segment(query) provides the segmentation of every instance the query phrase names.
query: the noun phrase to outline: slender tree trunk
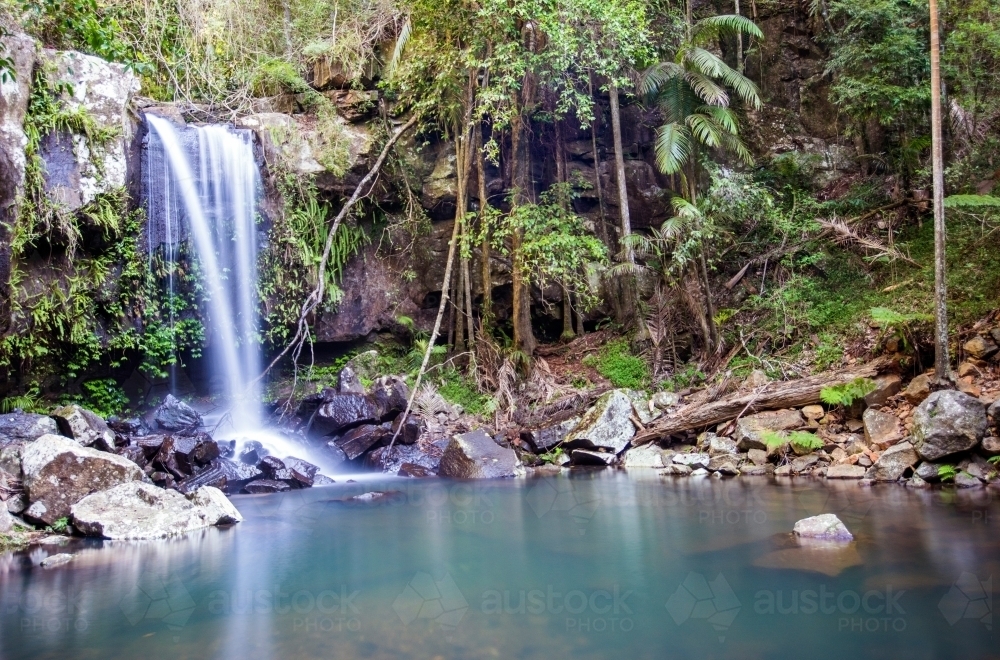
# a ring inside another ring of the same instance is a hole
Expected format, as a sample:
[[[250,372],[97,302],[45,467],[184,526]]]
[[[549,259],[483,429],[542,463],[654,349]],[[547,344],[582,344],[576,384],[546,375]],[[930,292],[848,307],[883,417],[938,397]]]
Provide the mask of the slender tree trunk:
[[[565,158],[565,144],[562,129],[562,122],[559,118],[554,121],[555,142],[556,176],[557,183],[563,184],[567,182],[567,164]],[[561,339],[568,339],[574,337],[572,310],[569,288],[562,286],[562,327]]]
[[[626,238],[631,234],[631,229],[625,173],[618,93],[616,85],[612,82],[609,86],[609,92],[619,206],[620,212],[620,242],[623,261],[634,267],[635,261],[634,250]],[[635,328],[638,333],[637,340],[645,340],[647,335],[646,329],[638,311],[638,293],[634,270],[621,278],[622,302],[624,316],[621,320],[624,325]]]
[[[518,350],[530,358],[533,354],[537,344],[531,325],[530,310],[530,290],[523,274],[522,253],[523,230],[517,228],[512,233],[512,279],[513,301],[513,325],[514,343]],[[527,187],[531,184],[528,180],[524,138],[523,119],[520,112],[516,112],[511,123],[512,180],[514,189],[513,204],[515,208],[528,202],[527,196]]]
[[[482,124],[478,122],[476,132],[476,160],[478,172],[478,191],[480,215],[480,229],[482,233],[482,238],[480,263],[482,284],[482,294],[481,331],[485,332],[492,319],[492,289],[491,266],[491,251],[486,223],[486,215],[488,204],[488,195],[485,177],[486,175],[485,156],[483,152],[483,131]]]
[[[695,274],[704,299],[704,303],[702,329],[707,331],[705,335],[706,350],[707,354],[718,348],[719,338],[717,326],[714,319],[715,314],[710,281],[708,276],[707,263],[704,245],[699,245],[697,257],[698,261],[695,267]],[[689,200],[692,204],[697,205],[697,167],[696,160],[697,154],[695,153],[692,159],[688,175],[689,189]]]
[[[736,46],[736,51],[737,69],[739,73],[744,74],[744,68],[743,36],[742,32],[737,31],[736,38],[737,39]],[[735,0],[735,15],[741,15],[740,0]]]
[[[607,231],[605,207],[600,172],[600,162],[596,136],[598,117],[598,113],[595,112],[594,120],[591,124],[590,128],[595,178],[595,187],[599,202],[599,218],[598,235],[606,246],[610,249],[612,245]],[[592,99],[594,97],[593,84],[593,76],[592,72],[588,72],[588,90]],[[598,107],[596,103],[594,107]]]
[[[939,382],[950,380],[950,362],[948,350],[947,291],[946,278],[946,255],[945,251],[946,231],[944,208],[944,188],[943,171],[940,49],[939,17],[937,0],[930,0],[931,85],[932,101],[932,133],[933,199],[935,248],[935,377]]]

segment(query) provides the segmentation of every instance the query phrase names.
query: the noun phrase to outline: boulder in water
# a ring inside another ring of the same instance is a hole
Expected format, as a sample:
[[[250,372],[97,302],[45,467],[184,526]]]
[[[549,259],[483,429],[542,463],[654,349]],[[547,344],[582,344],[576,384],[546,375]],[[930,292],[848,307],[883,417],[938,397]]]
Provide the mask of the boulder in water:
[[[262,459],[268,455],[268,452],[259,441],[247,441],[244,445],[239,454],[239,461],[247,465],[257,465]]]
[[[345,394],[333,393],[316,411],[312,421],[311,429],[312,433],[320,435],[330,435],[360,424],[378,422],[380,418],[379,408],[371,396],[359,394]]]
[[[172,395],[168,394],[161,405],[155,410],[154,419],[160,428],[170,431],[186,430],[196,428],[202,424],[202,417],[192,407],[176,398]]]
[[[381,425],[363,424],[347,431],[339,438],[334,441],[339,448],[343,450],[348,460],[354,460],[375,445],[391,437],[392,433],[390,424],[386,423]]]
[[[605,467],[613,465],[616,459],[616,454],[608,452],[601,452],[596,450],[578,449],[573,449],[570,454],[571,460],[573,465],[591,466]]]
[[[176,483],[175,487],[180,493],[187,494],[193,492],[198,489],[205,486],[210,486],[222,490],[226,489],[228,482],[227,471],[223,466],[220,461],[214,461],[212,464],[200,470],[199,472]]]
[[[243,488],[247,493],[254,494],[261,494],[283,492],[288,490],[292,487],[284,482],[271,479],[258,479],[246,484]]]
[[[221,491],[212,487],[203,487],[185,495],[173,490],[165,490],[140,482],[131,482],[89,495],[72,507],[73,524],[84,534],[112,539],[152,539],[168,537],[212,526],[241,522],[244,518]]]
[[[115,445],[115,435],[103,419],[94,413],[74,404],[58,408],[52,412],[52,416],[55,420],[62,434],[75,440],[82,446],[89,446],[96,445],[99,449],[110,451]]]
[[[313,485],[317,474],[319,470],[318,466],[312,464],[304,460],[290,456],[283,459],[284,464],[291,474],[291,479],[295,481],[298,485],[308,487]]]
[[[793,533],[800,537],[836,541],[851,541],[854,537],[835,514],[824,514],[800,520],[794,524]]]
[[[24,447],[22,455],[23,485],[30,505],[24,515],[47,525],[69,515],[71,507],[89,494],[111,488],[120,484],[143,479],[143,472],[135,463],[118,455],[80,446],[77,442],[63,436],[45,435]]]
[[[213,465],[217,464],[226,478],[225,489],[227,493],[234,494],[242,491],[243,487],[247,484],[255,480],[262,478],[263,474],[255,465],[249,465],[244,463],[236,462],[226,458],[219,458]]]
[[[935,461],[941,458],[972,449],[986,434],[988,426],[985,406],[978,400],[964,393],[953,390],[942,390],[931,394],[913,411],[913,434],[916,451],[924,460]]]
[[[568,446],[589,449],[599,448],[612,450],[616,454],[623,451],[635,433],[635,427],[631,420],[632,412],[632,403],[626,392],[622,390],[614,390],[601,396],[596,402],[583,416],[579,424],[566,436],[565,441]]]
[[[12,413],[0,415],[0,449],[11,446],[19,445],[31,442],[46,434],[59,435],[59,429],[55,420],[48,416],[23,412],[19,410]]]
[[[866,474],[866,478],[876,481],[897,481],[902,478],[911,476],[914,467],[920,461],[917,453],[910,442],[903,442],[890,447],[882,453]]]
[[[497,478],[517,476],[521,468],[515,452],[511,449],[501,447],[481,429],[468,433],[455,435],[449,443],[442,456],[438,471],[440,476],[467,479]]]

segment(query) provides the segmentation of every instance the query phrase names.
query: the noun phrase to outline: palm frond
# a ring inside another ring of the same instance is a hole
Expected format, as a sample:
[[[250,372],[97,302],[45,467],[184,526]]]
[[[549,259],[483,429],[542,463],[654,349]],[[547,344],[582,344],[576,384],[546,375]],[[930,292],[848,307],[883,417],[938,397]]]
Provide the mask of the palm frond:
[[[728,69],[732,71],[721,58],[707,50],[699,47],[692,47],[684,49],[684,59],[692,68],[706,75],[713,77],[720,77],[724,69]]]
[[[703,106],[697,109],[697,112],[711,116],[716,123],[724,130],[733,135],[738,135],[739,131],[738,119],[733,111],[727,107],[711,106]]]
[[[695,138],[703,144],[711,148],[716,148],[721,146],[721,133],[724,132],[714,119],[708,115],[695,113],[688,116],[686,120],[687,124]]]
[[[390,79],[393,77],[400,61],[406,45],[412,33],[412,23],[408,18],[403,25],[397,38],[392,55],[386,69],[386,77]]]
[[[639,264],[626,261],[622,261],[609,268],[602,273],[602,278],[606,281],[627,276],[632,276],[643,270],[645,267]]]
[[[1000,198],[989,195],[972,195],[966,194],[964,195],[952,195],[945,198],[943,202],[945,208],[980,207],[996,207],[1000,206]]]
[[[676,63],[667,61],[657,63],[644,70],[640,75],[637,84],[637,88],[640,93],[644,95],[649,95],[657,93],[663,86],[665,82],[672,79],[683,75],[684,71],[683,67]]]
[[[727,151],[734,154],[748,166],[753,164],[754,159],[752,154],[746,144],[736,135],[728,133],[721,134],[721,146]]]
[[[671,174],[680,171],[691,153],[691,143],[688,129],[681,124],[675,122],[664,125],[657,129],[655,148],[657,166],[663,174]]]
[[[763,106],[760,96],[759,88],[747,77],[723,63],[723,68],[717,76],[722,79],[723,83],[734,90],[739,98],[745,103],[755,109],[759,109]]]
[[[713,80],[707,76],[697,71],[689,71],[684,74],[685,80],[699,98],[705,103],[714,106],[727,106],[729,103],[729,97],[724,88],[719,85]]]
[[[745,34],[760,39],[764,39],[764,34],[756,24],[749,18],[736,14],[719,15],[706,18],[695,24],[692,29],[692,37],[700,43],[705,43],[712,39],[721,35],[741,35]]]
[[[680,219],[687,220],[697,219],[701,217],[701,211],[694,204],[680,196],[676,196],[672,198],[671,203],[676,217]]]

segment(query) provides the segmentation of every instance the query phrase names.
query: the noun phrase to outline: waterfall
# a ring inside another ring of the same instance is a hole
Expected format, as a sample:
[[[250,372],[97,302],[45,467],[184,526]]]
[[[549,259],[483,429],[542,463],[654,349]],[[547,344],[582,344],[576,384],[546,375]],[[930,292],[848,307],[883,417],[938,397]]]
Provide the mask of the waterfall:
[[[255,162],[251,133],[218,125],[178,127],[164,118],[148,115],[149,137],[147,165],[147,207],[150,218],[150,252],[163,240],[167,260],[176,258],[176,245],[186,234],[194,248],[207,299],[205,325],[208,342],[206,354],[213,375],[221,380],[221,391],[228,410],[219,427],[246,436],[261,429],[260,387],[250,384],[261,374],[262,360],[258,331],[256,283],[257,240],[256,221],[260,178]],[[174,295],[172,275],[168,285]]]

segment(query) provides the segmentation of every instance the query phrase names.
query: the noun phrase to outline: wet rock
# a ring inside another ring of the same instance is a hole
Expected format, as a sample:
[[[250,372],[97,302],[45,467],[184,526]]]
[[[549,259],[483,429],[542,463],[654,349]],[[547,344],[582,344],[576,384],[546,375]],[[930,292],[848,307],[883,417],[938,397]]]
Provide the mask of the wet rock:
[[[511,477],[518,475],[520,466],[514,451],[498,446],[482,429],[454,436],[443,453],[438,470],[439,476],[468,479]]]
[[[964,489],[979,488],[983,486],[982,482],[977,478],[964,471],[961,471],[955,476],[954,483],[957,488]]]
[[[826,479],[860,479],[865,476],[866,470],[864,467],[858,465],[842,464],[836,464],[829,467],[826,474]]]
[[[575,449],[570,452],[571,461],[573,465],[594,466],[606,467],[614,464],[616,457],[615,453],[602,452],[594,450],[579,449]]]
[[[147,459],[151,461],[159,452],[161,447],[167,436],[160,434],[154,434],[133,438],[132,443],[136,446],[142,449]]]
[[[712,458],[707,468],[709,471],[726,476],[736,476],[740,474],[740,470],[735,466],[734,457],[725,455],[720,455]]]
[[[915,469],[915,475],[928,482],[935,482],[939,480],[939,472],[941,465],[936,463],[928,462],[923,462]]]
[[[548,451],[560,444],[566,437],[580,423],[581,417],[572,417],[570,418],[542,428],[532,430],[525,432],[524,436],[534,447],[537,452],[543,453]]]
[[[292,481],[292,472],[287,468],[282,460],[274,456],[267,456],[261,460],[257,467],[261,470],[265,478],[271,480],[288,482]]]
[[[791,461],[791,471],[796,474],[801,474],[809,471],[817,465],[819,458],[814,452],[806,455],[798,457]]]
[[[365,392],[365,388],[351,366],[347,364],[340,372],[338,376],[337,389],[338,393],[345,394],[359,394],[363,395]]]
[[[823,514],[800,520],[794,524],[793,533],[799,537],[838,541],[850,541],[854,538],[840,519],[835,514]]]
[[[227,493],[234,494],[240,492],[246,484],[261,478],[263,474],[255,465],[251,465],[240,463],[224,458],[219,458],[216,462],[226,478],[225,489]]]
[[[403,380],[395,376],[384,376],[377,379],[372,387],[371,394],[377,408],[379,419],[387,419],[405,411],[410,393],[407,385]]]
[[[82,446],[89,446],[99,443],[99,449],[107,450],[114,447],[115,436],[104,420],[94,413],[74,404],[55,409],[52,414],[62,434],[75,440]]]
[[[876,481],[897,481],[902,478],[910,476],[913,468],[919,461],[917,453],[910,442],[902,442],[884,451],[865,475],[866,478]]]
[[[933,393],[913,411],[913,433],[916,449],[922,459],[931,461],[974,448],[985,435],[988,427],[985,408],[981,402],[966,394],[952,390],[946,390]]]
[[[380,418],[379,409],[372,397],[359,394],[344,394],[334,393],[317,409],[312,421],[311,432],[320,435],[330,435],[360,424],[369,424],[378,422]]]
[[[0,449],[11,446],[28,443],[48,434],[57,435],[61,433],[55,420],[48,416],[16,411],[12,413],[0,415]]]
[[[251,494],[266,494],[288,491],[292,487],[285,482],[268,479],[258,479],[246,484],[243,488],[244,491]]]
[[[666,466],[657,473],[661,476],[688,476],[692,473],[692,468],[685,465],[671,464]]]
[[[930,484],[925,480],[915,473],[906,483],[906,487],[911,488],[917,489],[921,489],[930,488]]]
[[[318,487],[332,485],[336,483],[333,479],[322,474],[317,474],[314,480],[313,485],[314,487]]]
[[[67,553],[60,553],[48,556],[39,563],[40,566],[44,568],[52,568],[67,564],[74,559],[74,555]]]
[[[761,435],[762,431],[778,432],[798,429],[806,425],[805,419],[798,410],[787,410],[767,411],[740,418],[737,423],[733,436],[737,443],[738,450],[744,452],[753,449],[759,449],[767,451],[768,448]]]
[[[432,473],[436,473],[442,456],[449,442],[447,438],[439,438],[433,441],[427,442],[421,441],[412,445],[394,445],[391,450],[386,446],[380,447],[373,450],[366,456],[366,465],[390,474],[398,474],[404,464],[413,464],[421,466]]]
[[[140,482],[131,482],[89,495],[71,507],[74,526],[86,535],[115,539],[152,539],[168,537],[212,526],[234,524],[243,520],[242,515],[220,490],[206,486],[186,495],[172,490],[165,490]]]
[[[421,465],[413,463],[403,463],[396,474],[401,477],[422,478],[432,477],[435,474],[429,469]]]
[[[964,344],[963,348],[966,353],[976,359],[985,360],[997,353],[998,349],[997,345],[990,339],[980,336],[975,336]]]
[[[931,393],[930,386],[931,374],[920,374],[912,379],[910,383],[905,390],[904,395],[908,402],[915,406],[923,402]]]
[[[864,397],[866,406],[880,406],[885,405],[889,398],[899,393],[902,388],[902,380],[900,376],[896,374],[886,374],[875,377],[874,381],[877,388]]]
[[[406,417],[404,422],[401,414],[392,423],[391,428],[392,434],[396,436],[395,444],[411,445],[417,442],[424,431],[424,424],[417,416],[411,414]]]
[[[71,507],[89,494],[116,486],[120,484],[143,479],[143,472],[134,462],[120,456],[81,446],[73,440],[58,435],[45,435],[24,447],[22,455],[23,485],[30,504],[24,515],[47,525],[69,515]]]
[[[4,534],[8,533],[13,529],[14,519],[6,506],[0,505],[0,534]]]
[[[131,461],[141,468],[146,466],[148,463],[145,453],[142,447],[131,445],[132,446],[121,447],[116,450],[117,454]]]
[[[176,398],[172,395],[168,394],[161,405],[155,410],[154,418],[159,428],[171,431],[178,431],[198,428],[202,423],[201,415],[195,411],[192,407]]]
[[[228,481],[227,477],[228,471],[223,466],[220,461],[216,461],[197,473],[180,481],[175,484],[175,489],[184,494],[192,493],[202,487],[209,486],[224,491],[227,489]]]
[[[319,467],[299,458],[289,456],[283,460],[285,467],[290,471],[292,479],[300,485],[304,487],[311,487],[314,483]]]
[[[579,424],[566,438],[565,445],[576,448],[600,448],[613,450],[616,454],[621,452],[635,434],[635,427],[630,418],[632,413],[631,401],[623,390],[614,390],[601,396],[594,405],[583,416]]]
[[[903,435],[899,419],[895,415],[872,408],[868,408],[863,414],[864,434],[866,442],[880,450],[884,450],[902,440]]]
[[[333,442],[344,452],[348,460],[354,460],[379,443],[388,439],[392,434],[391,427],[388,423],[380,425],[364,424],[347,431],[339,438]]]
[[[770,464],[761,464],[759,465],[744,466],[741,470],[741,475],[746,476],[772,476],[775,472],[775,467]]]
[[[262,459],[268,455],[267,451],[259,441],[248,441],[243,446],[239,454],[239,462],[249,465],[257,465]]]
[[[622,463],[625,468],[665,468],[662,455],[662,450],[654,444],[648,444],[643,446],[630,448],[624,453]]]
[[[673,464],[688,466],[693,469],[702,468],[707,468],[710,462],[710,456],[706,453],[693,453],[683,453],[675,454],[671,459]]]

